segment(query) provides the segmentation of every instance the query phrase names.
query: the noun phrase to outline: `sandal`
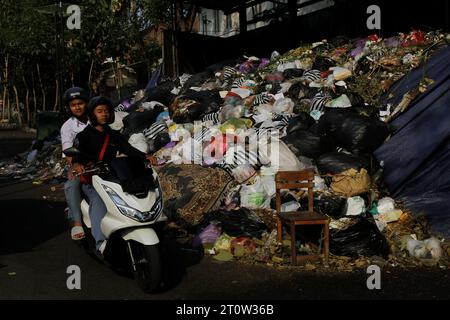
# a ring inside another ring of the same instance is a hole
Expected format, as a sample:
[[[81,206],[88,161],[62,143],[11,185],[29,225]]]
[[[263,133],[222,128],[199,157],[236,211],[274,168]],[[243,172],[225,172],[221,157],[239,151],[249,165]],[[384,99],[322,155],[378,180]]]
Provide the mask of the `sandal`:
[[[83,228],[80,226],[73,226],[71,230],[71,234],[72,240],[80,240],[84,238],[85,236]]]

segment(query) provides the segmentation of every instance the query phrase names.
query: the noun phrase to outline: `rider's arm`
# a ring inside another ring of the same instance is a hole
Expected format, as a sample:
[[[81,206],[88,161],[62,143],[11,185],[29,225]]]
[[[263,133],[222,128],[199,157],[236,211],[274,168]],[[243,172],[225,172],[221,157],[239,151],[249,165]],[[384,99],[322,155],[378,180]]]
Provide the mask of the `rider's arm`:
[[[131,157],[135,157],[140,158],[144,160],[146,158],[146,154],[135,148],[127,141],[125,137],[118,133],[114,133],[114,138],[117,145],[119,151]]]
[[[87,163],[87,159],[82,155],[75,155],[75,156],[71,158],[72,168],[72,169],[78,173],[80,173],[84,172],[84,164]],[[82,131],[80,133],[76,135],[73,145],[82,153],[85,154],[89,154],[85,151],[86,143],[85,135]]]

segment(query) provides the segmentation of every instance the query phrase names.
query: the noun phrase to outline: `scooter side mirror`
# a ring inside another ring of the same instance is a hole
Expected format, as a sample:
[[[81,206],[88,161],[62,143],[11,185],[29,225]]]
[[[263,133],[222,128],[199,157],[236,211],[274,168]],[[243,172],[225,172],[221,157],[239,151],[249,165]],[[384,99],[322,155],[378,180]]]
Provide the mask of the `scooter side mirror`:
[[[82,154],[81,151],[74,147],[70,147],[70,148],[64,150],[63,152],[66,156],[71,157],[78,156]]]

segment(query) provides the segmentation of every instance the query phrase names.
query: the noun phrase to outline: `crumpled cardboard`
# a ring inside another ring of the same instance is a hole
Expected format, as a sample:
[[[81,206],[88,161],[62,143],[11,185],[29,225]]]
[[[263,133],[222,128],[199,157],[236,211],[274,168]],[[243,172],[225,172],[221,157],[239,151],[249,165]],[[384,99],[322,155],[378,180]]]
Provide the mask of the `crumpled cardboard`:
[[[362,194],[369,191],[370,185],[370,177],[366,169],[362,168],[359,172],[352,168],[352,169],[347,170],[338,175],[334,175],[332,179],[331,188],[335,193],[349,197]]]

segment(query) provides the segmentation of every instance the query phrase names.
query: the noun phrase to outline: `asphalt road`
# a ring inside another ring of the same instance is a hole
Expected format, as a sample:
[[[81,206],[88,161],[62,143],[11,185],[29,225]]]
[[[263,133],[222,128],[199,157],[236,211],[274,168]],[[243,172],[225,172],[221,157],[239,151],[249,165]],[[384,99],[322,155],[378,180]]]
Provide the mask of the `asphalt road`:
[[[294,268],[279,270],[263,265],[248,265],[236,262],[218,263],[211,259],[180,247],[172,237],[168,236],[163,241],[166,276],[166,280],[171,280],[172,285],[161,292],[150,295],[139,291],[130,275],[119,274],[92,258],[78,245],[69,239],[69,227],[63,212],[65,207],[59,185],[55,191],[51,191],[51,185],[35,185],[29,182],[1,181],[0,186],[0,299],[107,299],[184,300],[228,300],[232,299],[269,300],[329,299],[450,299],[450,271],[437,268],[408,269],[392,268],[382,270],[380,290],[369,290],[366,285],[368,274],[363,270],[347,273],[321,273]],[[72,265],[80,266],[81,273],[81,290],[68,290],[66,283],[68,277],[67,268]],[[29,137],[27,142],[22,141],[21,148],[18,142],[2,142],[2,156],[10,156],[29,148]]]

